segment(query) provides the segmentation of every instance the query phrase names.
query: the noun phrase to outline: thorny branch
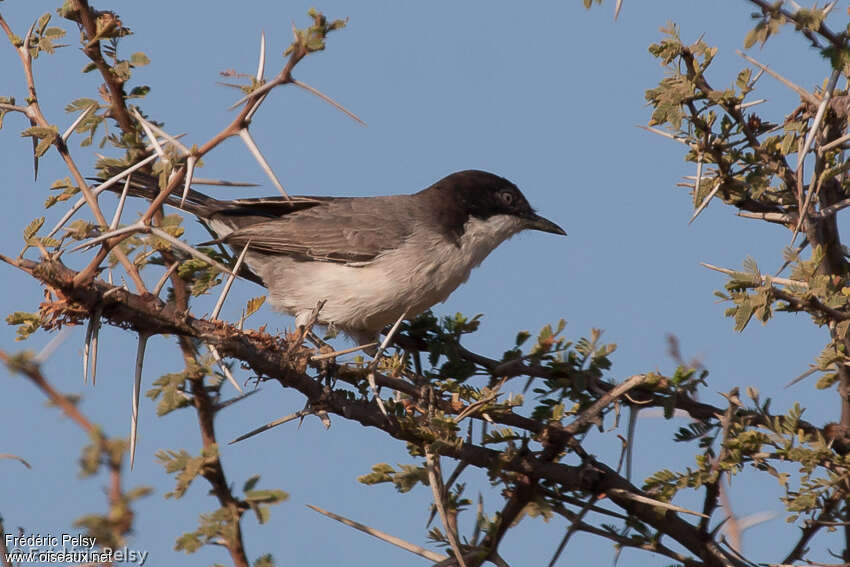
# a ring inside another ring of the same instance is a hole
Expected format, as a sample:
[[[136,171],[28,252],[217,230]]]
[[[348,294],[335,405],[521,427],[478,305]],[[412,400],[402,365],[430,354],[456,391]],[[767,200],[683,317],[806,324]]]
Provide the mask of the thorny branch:
[[[66,307],[67,323],[99,304],[104,319],[114,325],[152,334],[175,334],[215,345],[223,355],[239,359],[265,380],[272,380],[303,393],[311,406],[383,431],[394,438],[418,445],[435,447],[433,437],[418,426],[416,416],[383,416],[374,400],[353,399],[342,390],[329,389],[322,383],[329,378],[356,386],[363,382],[362,370],[347,366],[327,366],[324,361],[311,362],[313,351],[306,348],[292,349],[284,340],[254,331],[241,331],[223,322],[196,319],[173,304],[155,301],[96,280],[88,287],[73,287],[75,272],[55,262],[17,261],[1,257],[41,280]],[[530,431],[544,445],[541,451],[520,451],[511,456],[471,443],[441,443],[438,453],[486,470],[495,467],[516,474],[513,494],[500,514],[501,527],[482,541],[481,548],[492,554],[509,526],[531,500],[539,482],[556,483],[565,492],[576,491],[606,496],[616,505],[630,515],[668,534],[708,565],[735,564],[720,547],[702,536],[697,526],[680,519],[677,514],[631,497],[645,495],[611,468],[587,455],[578,467],[560,463],[564,447],[586,456],[576,437],[599,412],[628,392],[628,399],[660,407],[667,402],[653,395],[652,378],[640,374],[618,386],[601,381],[597,384],[604,394],[566,427],[554,422],[548,424],[508,411],[487,410],[494,422]],[[415,404],[426,407],[429,399],[416,384],[376,372],[376,381],[382,387],[395,389],[411,397]],[[723,413],[719,408],[680,396],[675,405],[701,421]],[[507,373],[514,376],[522,374],[553,377],[553,370],[522,363]],[[456,414],[464,410],[444,399],[434,401],[441,411]],[[492,367],[498,366],[497,362],[478,355],[476,362]],[[754,422],[770,423],[771,416],[751,416]],[[820,430],[803,422],[801,427],[815,434]],[[321,373],[313,377],[306,370],[312,366]],[[474,413],[470,419],[484,419]]]

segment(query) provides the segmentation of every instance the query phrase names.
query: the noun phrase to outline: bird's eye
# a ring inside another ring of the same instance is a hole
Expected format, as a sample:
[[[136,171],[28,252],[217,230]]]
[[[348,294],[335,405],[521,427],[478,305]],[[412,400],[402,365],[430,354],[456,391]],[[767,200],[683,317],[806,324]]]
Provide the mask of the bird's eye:
[[[500,198],[505,205],[509,206],[513,205],[515,200],[514,195],[508,191],[504,191],[499,194]]]

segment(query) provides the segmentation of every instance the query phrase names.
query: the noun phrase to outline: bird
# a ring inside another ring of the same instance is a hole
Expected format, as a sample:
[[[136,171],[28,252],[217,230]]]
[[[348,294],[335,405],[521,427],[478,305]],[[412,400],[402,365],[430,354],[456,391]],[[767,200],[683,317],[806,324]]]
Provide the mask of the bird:
[[[190,188],[183,200],[179,194],[170,194],[165,203],[193,215],[219,237],[205,244],[226,244],[236,255],[247,246],[244,262],[254,278],[268,289],[271,308],[295,317],[296,327],[302,329],[315,317],[315,324],[343,332],[360,345],[376,342],[382,330],[402,317],[412,318],[446,299],[496,247],[522,230],[535,230],[565,236],[563,228],[536,213],[517,186],[501,176],[477,169],[454,172],[417,193],[367,197],[288,196],[218,200]],[[159,192],[154,179],[134,174],[127,194],[152,200]],[[313,311],[324,302],[316,315]]]

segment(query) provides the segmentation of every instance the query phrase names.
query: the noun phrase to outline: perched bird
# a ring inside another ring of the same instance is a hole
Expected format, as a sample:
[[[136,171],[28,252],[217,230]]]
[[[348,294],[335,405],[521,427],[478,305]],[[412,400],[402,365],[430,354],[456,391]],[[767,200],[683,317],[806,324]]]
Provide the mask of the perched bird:
[[[472,269],[500,244],[522,230],[531,229],[562,235],[566,234],[558,225],[536,214],[518,188],[508,180],[485,171],[470,170],[453,173],[416,194],[369,197],[272,197],[221,201],[190,189],[184,202],[174,193],[166,203],[193,214],[220,237],[214,242],[227,244],[237,255],[247,244],[245,263],[269,291],[269,302],[275,309],[294,316],[298,326],[306,325],[317,303],[325,301],[316,322],[344,332],[360,344],[375,341],[383,327],[395,322],[404,312],[410,318],[443,301],[468,278]],[[138,184],[136,173],[128,193],[152,200],[159,191],[152,182]]]

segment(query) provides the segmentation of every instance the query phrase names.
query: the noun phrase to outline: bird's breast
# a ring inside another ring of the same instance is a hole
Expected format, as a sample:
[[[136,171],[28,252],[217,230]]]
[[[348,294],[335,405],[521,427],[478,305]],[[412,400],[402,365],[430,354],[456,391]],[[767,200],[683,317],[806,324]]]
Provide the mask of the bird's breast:
[[[258,271],[269,289],[272,306],[294,315],[313,309],[319,301],[326,301],[318,319],[325,324],[333,323],[342,330],[362,330],[377,331],[394,322],[405,311],[411,317],[445,300],[498,245],[520,230],[519,221],[512,217],[475,219],[467,221],[462,235],[454,242],[440,232],[423,227],[416,229],[397,247],[382,253],[372,261],[355,265],[348,265],[334,262],[298,261],[286,257],[274,258],[264,257]]]

